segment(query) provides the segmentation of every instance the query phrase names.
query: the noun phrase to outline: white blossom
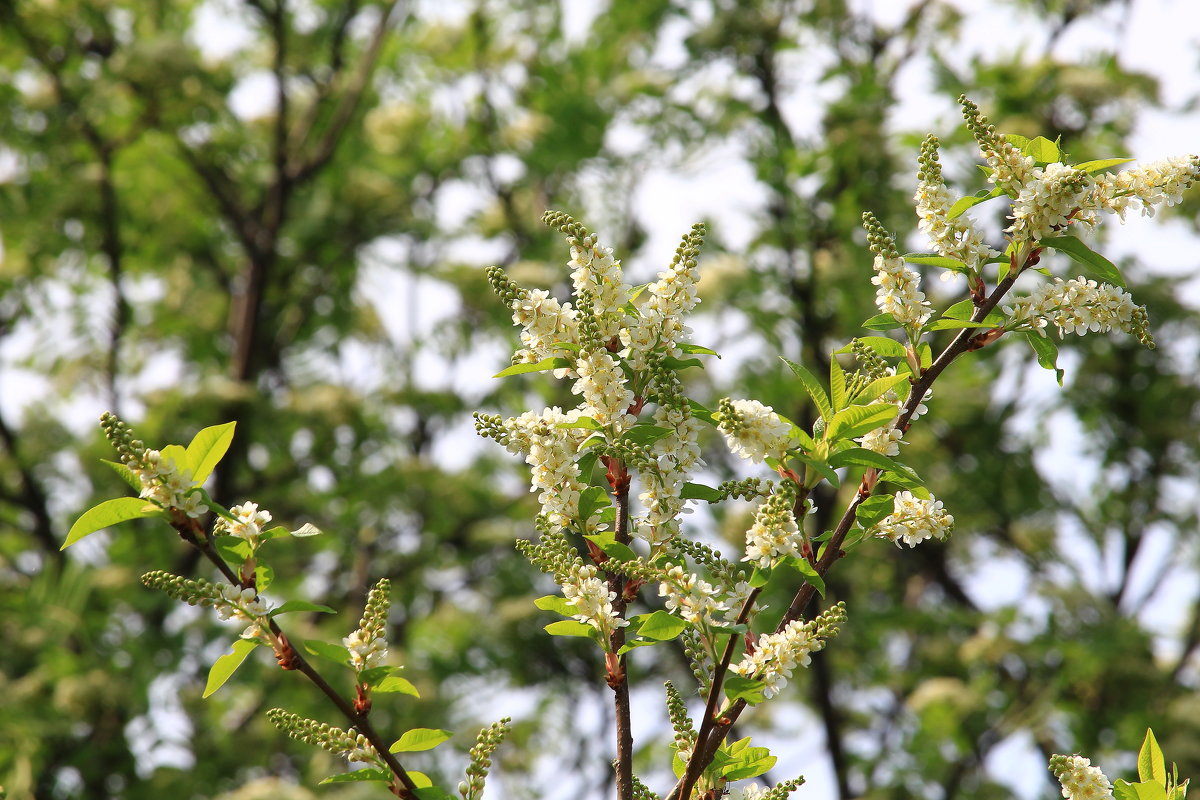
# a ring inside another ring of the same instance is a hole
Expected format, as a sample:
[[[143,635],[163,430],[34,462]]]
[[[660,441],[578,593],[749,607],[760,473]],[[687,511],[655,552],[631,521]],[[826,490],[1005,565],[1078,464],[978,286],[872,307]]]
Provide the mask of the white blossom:
[[[1089,759],[1076,755],[1071,756],[1055,755],[1050,759],[1050,768],[1061,784],[1063,797],[1069,800],[1113,800],[1112,785],[1100,769],[1092,765]]]
[[[343,639],[343,645],[349,650],[351,663],[356,672],[371,668],[380,664],[386,656],[388,651],[386,639],[381,636],[372,636],[359,628]]]
[[[893,512],[878,523],[878,535],[899,545],[906,544],[912,547],[922,541],[932,538],[944,540],[953,529],[954,517],[945,511],[942,503],[931,496],[928,500],[917,497],[908,491],[899,491],[894,498]]]
[[[667,598],[665,605],[668,610],[688,622],[695,624],[711,624],[719,613],[729,610],[727,604],[719,599],[718,589],[695,574],[685,572],[681,566],[676,565],[670,568],[659,584],[659,596]]]
[[[1052,283],[1043,284],[1028,296],[1015,299],[1002,309],[1015,326],[1036,330],[1052,324],[1058,329],[1060,336],[1071,333],[1082,335],[1088,332],[1108,332],[1115,328],[1135,336],[1145,343],[1151,343],[1145,309],[1134,305],[1131,296],[1121,288],[1080,277],[1067,281],[1056,277]]]
[[[578,565],[572,569],[570,576],[560,585],[568,603],[578,611],[573,617],[578,620],[594,627],[606,636],[617,628],[627,626],[628,621],[617,616],[612,605],[617,599],[616,593],[609,590],[607,583],[598,577],[596,567],[589,565]]]
[[[917,272],[906,266],[902,258],[887,258],[877,255],[874,260],[873,267],[876,273],[871,282],[878,287],[876,295],[876,305],[882,313],[890,314],[903,326],[907,328],[923,325],[932,314],[932,308],[924,293],[917,289],[920,278]]]
[[[736,416],[736,421],[722,418],[720,428],[732,453],[758,464],[768,457],[782,459],[789,445],[790,425],[773,412],[773,408],[754,400],[734,400],[730,404]]]

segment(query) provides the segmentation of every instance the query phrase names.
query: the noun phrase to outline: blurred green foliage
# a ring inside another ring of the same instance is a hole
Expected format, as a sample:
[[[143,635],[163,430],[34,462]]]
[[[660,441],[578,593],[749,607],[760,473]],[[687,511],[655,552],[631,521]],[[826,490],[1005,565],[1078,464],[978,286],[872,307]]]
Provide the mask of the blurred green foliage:
[[[414,5],[373,0],[246,1],[18,0],[0,3],[0,329],[7,417],[0,417],[0,778],[12,798],[298,797],[339,766],[278,734],[260,713],[272,705],[334,721],[306,684],[258,662],[202,703],[204,673],[234,632],[139,586],[148,569],[203,570],[163,525],[129,525],[61,555],[58,545],[78,511],[121,490],[93,418],[105,407],[123,414],[149,443],[186,440],[202,426],[237,419],[238,436],[210,489],[226,506],[253,498],[287,525],[311,521],[330,534],[278,549],[276,591],[344,609],[336,620],[306,620],[302,630],[338,638],[354,627],[368,588],[381,576],[397,587],[389,639],[425,699],[376,704],[382,729],[459,728],[462,751],[503,702],[522,703],[514,739],[498,753],[504,797],[601,796],[610,746],[571,711],[607,700],[594,654],[580,643],[546,637],[530,600],[548,589],[510,546],[534,530],[519,465],[472,439],[470,410],[521,412],[544,380],[489,381],[515,337],[482,277],[484,262],[504,263],[523,284],[566,286],[562,242],[536,224],[544,207],[570,208],[631,263],[666,263],[670,250],[647,251],[660,222],[640,198],[655,170],[711,169],[732,150],[744,159],[763,205],[746,244],[717,218],[702,268],[706,345],[736,353],[721,376],[694,380],[697,399],[754,396],[800,422],[812,413],[776,358],[779,353],[819,371],[873,310],[860,212],[870,209],[890,228],[910,232],[917,141],[933,129],[957,159],[947,173],[974,192],[967,135],[950,111],[914,132],[889,125],[902,69],[930,69],[938,99],[969,91],[1003,131],[1061,138],[1074,160],[1120,154],[1141,112],[1159,106],[1157,82],[1104,51],[1076,61],[1002,52],[964,64],[949,57],[962,18],[952,5],[926,0],[885,28],[847,2],[613,0],[592,10],[534,0]],[[1191,595],[1180,600],[1183,631],[1164,630],[1147,610],[1170,569],[1194,579],[1197,467],[1197,318],[1169,277],[1123,263],[1135,299],[1148,305],[1162,349],[1097,336],[1063,343],[1069,385],[1060,395],[1037,390],[1027,354],[991,347],[948,372],[905,454],[959,521],[955,540],[906,552],[871,543],[831,575],[829,601],[847,600],[852,622],[788,693],[826,737],[825,754],[778,753],[830,765],[840,798],[1012,797],[988,756],[1014,735],[1042,753],[1131,750],[1151,723],[1185,775],[1200,773],[1200,720],[1194,692],[1200,611]],[[1054,38],[1107,4],[1011,3],[1022,24]],[[1047,456],[1041,445],[1054,430],[1079,430],[1080,453]],[[685,671],[682,660],[638,665],[646,687]],[[740,540],[746,514],[718,511],[711,535]],[[462,764],[433,761],[416,767],[452,777]],[[839,513],[838,497],[817,498],[823,521]],[[715,451],[710,461],[719,481],[735,468]],[[744,723],[768,731],[775,721],[766,713]],[[327,789],[321,796],[358,797],[361,789]],[[1196,224],[1195,199],[1175,218]],[[661,769],[664,750],[638,756]]]

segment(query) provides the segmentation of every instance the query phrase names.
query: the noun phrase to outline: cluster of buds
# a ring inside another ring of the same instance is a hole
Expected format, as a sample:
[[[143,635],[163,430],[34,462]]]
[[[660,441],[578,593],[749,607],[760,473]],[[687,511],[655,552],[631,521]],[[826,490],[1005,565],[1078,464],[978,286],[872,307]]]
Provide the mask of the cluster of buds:
[[[1050,758],[1049,769],[1061,783],[1063,797],[1069,800],[1113,800],[1112,785],[1104,774],[1099,768],[1092,766],[1089,759],[1076,755],[1055,755]]]
[[[476,743],[469,752],[469,762],[466,772],[466,780],[460,783],[458,789],[464,800],[481,800],[485,780],[492,765],[491,756],[511,729],[510,718],[506,717],[479,732]]]
[[[370,590],[358,629],[343,639],[343,643],[350,653],[351,664],[358,673],[380,664],[387,655],[386,625],[390,602],[390,580],[383,578]]]
[[[760,635],[753,648],[749,648],[740,662],[730,667],[732,671],[744,677],[761,680],[765,684],[763,694],[765,698],[773,697],[785,686],[796,666],[808,666],[811,662],[811,653],[821,650],[829,639],[838,632],[840,624],[846,620],[845,603],[839,602],[814,619],[806,622],[793,620],[776,633]]]
[[[365,736],[351,729],[347,730],[306,718],[279,708],[274,708],[267,711],[267,716],[274,725],[294,739],[318,747],[350,761],[386,767],[378,752]]]
[[[790,426],[775,413],[772,408],[754,400],[732,400],[725,398],[719,402],[719,428],[732,452],[755,463],[760,463],[766,458],[783,459],[790,444]]]

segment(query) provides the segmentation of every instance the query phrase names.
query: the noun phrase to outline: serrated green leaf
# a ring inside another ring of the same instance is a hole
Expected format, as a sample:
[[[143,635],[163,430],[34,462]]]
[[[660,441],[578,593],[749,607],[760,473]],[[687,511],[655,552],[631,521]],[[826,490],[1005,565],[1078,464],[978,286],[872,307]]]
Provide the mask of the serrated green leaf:
[[[568,602],[564,597],[557,595],[549,595],[538,598],[534,602],[535,607],[541,610],[552,611],[568,618],[572,617],[579,611],[575,607]]]
[[[124,521],[162,515],[162,509],[142,498],[122,497],[102,502],[87,511],[77,519],[70,529],[60,551],[93,533]]]
[[[825,598],[825,585],[823,580],[816,570],[805,558],[793,558],[788,559],[788,563],[800,573],[804,581],[813,586],[821,597]]]
[[[258,564],[255,568],[255,586],[259,592],[265,591],[273,583],[275,575],[274,569],[268,565],[264,564]]]
[[[553,427],[563,429],[583,429],[590,430],[601,431],[605,428],[598,421],[591,417],[585,416],[581,416],[577,419],[569,422],[558,423]]]
[[[1092,174],[1116,166],[1134,161],[1134,158],[1110,158],[1106,159],[1092,160],[1073,165],[1074,168]]]
[[[337,613],[336,610],[328,606],[318,604],[300,600],[289,600],[277,608],[270,612],[269,617],[275,617],[283,614],[299,612],[328,613],[332,614]]]
[[[719,502],[724,499],[724,495],[716,489],[706,485],[692,482],[685,482],[681,490],[680,499],[693,499],[704,500],[711,503]]]
[[[327,777],[317,785],[337,784],[341,783],[375,781],[388,782],[391,778],[390,772],[382,769],[364,768]]]
[[[673,429],[647,424],[639,423],[630,428],[620,439],[624,442],[632,442],[644,446],[648,446],[659,440],[675,433]]]
[[[857,523],[865,529],[869,529],[894,512],[894,496],[889,494],[871,496],[859,504],[855,511]]]
[[[584,536],[584,538],[592,542],[611,558],[624,562],[636,560],[637,555],[628,545],[615,541],[612,530],[604,533]]]
[[[434,748],[452,737],[452,732],[440,729],[416,728],[406,732],[395,742],[389,747],[389,752],[393,753],[426,751]]]
[[[131,468],[124,464],[101,458],[101,462],[109,466],[135,491],[140,492],[143,487],[139,477],[135,474]]]
[[[260,642],[254,639],[238,639],[231,645],[231,652],[221,656],[215,661],[209,671],[205,688],[202,697],[207,698],[217,691],[233,674]]]
[[[206,427],[197,433],[187,447],[186,454],[188,462],[192,467],[192,479],[197,484],[203,483],[209,476],[226,453],[233,439],[236,423],[232,422]]]
[[[896,357],[904,357],[906,353],[904,344],[888,337],[872,336],[856,337],[878,355],[885,358]],[[853,352],[853,341],[843,347],[835,351],[836,354],[845,354]]]
[[[395,693],[407,695],[417,698],[421,698],[419,692],[415,686],[408,680],[400,676],[395,675],[391,675],[384,678],[377,683],[372,684],[373,691],[384,693]]]
[[[1026,331],[1025,336],[1035,353],[1039,365],[1055,372],[1058,384],[1062,387],[1064,371],[1057,366],[1058,347],[1053,340],[1033,331]]]
[[[828,420],[834,415],[829,398],[819,380],[808,369],[801,365],[781,357],[784,362],[800,380],[806,391],[816,406],[821,417]]]
[[[885,376],[874,380],[864,386],[851,397],[851,402],[857,405],[865,405],[894,389],[908,382],[909,378],[904,374]]]
[[[532,364],[516,364],[505,369],[493,376],[495,378],[501,378],[521,374],[564,368],[573,368],[573,363],[568,359],[560,357],[551,357]]]
[[[1167,775],[1164,756],[1157,742],[1152,730],[1148,728],[1138,756],[1138,773],[1141,781],[1154,781],[1162,785],[1165,791]]]
[[[888,456],[860,447],[854,447],[832,454],[828,461],[831,467],[838,468],[848,466],[858,466],[886,470],[903,468],[900,464]]]
[[[680,343],[676,345],[680,351],[688,354],[711,355],[721,358],[720,354],[709,348],[687,343]]]
[[[1049,247],[1064,253],[1082,266],[1084,271],[1090,278],[1123,288],[1127,285],[1117,267],[1105,257],[1094,251],[1078,238],[1071,236],[1060,236],[1042,239],[1038,244],[1042,247]]]
[[[242,538],[227,535],[213,537],[212,542],[214,548],[218,554],[226,563],[239,566],[249,558],[252,552],[249,543]]]
[[[896,417],[899,411],[895,405],[888,403],[876,403],[864,406],[851,406],[838,412],[829,423],[826,433],[826,440],[832,442],[842,439],[851,439],[862,436],[886,424]]]
[[[874,330],[887,331],[903,327],[893,315],[886,313],[882,313],[871,317],[862,323],[862,327]]]
[[[303,647],[309,654],[323,658],[341,666],[348,666],[350,657],[347,648],[341,645],[331,643],[320,640],[306,640]]]
[[[663,610],[657,610],[648,616],[638,629],[637,634],[645,638],[657,641],[670,641],[692,626],[683,620]]]
[[[564,636],[594,638],[593,633],[596,629],[590,625],[576,620],[563,620],[546,625],[544,628],[547,633],[554,636]]]
[[[770,753],[767,747],[748,747],[738,753],[735,761],[721,769],[721,775],[730,781],[743,780],[759,776],[769,771],[777,763],[777,758]]]
[[[1038,136],[1028,142],[1022,149],[1023,154],[1030,156],[1037,162],[1044,163],[1050,163],[1060,161],[1062,157],[1062,153],[1056,144],[1042,136]]]
[[[581,491],[578,505],[580,522],[586,523],[597,510],[611,504],[609,492],[602,487],[590,486]]]
[[[725,696],[732,701],[742,699],[752,706],[764,701],[763,691],[766,685],[763,681],[746,678],[733,672],[726,674],[724,685]]]
[[[905,261],[911,264],[944,268],[959,273],[969,272],[968,266],[962,261],[936,254],[916,253],[911,253],[901,256]]]
[[[961,198],[954,203],[948,213],[948,218],[952,220],[958,218],[969,209],[974,206],[1005,194],[1001,188],[996,187],[990,190],[981,190],[974,195]]]
[[[845,408],[848,404],[845,375],[844,371],[836,358],[830,357],[830,400],[832,408],[835,413]]]

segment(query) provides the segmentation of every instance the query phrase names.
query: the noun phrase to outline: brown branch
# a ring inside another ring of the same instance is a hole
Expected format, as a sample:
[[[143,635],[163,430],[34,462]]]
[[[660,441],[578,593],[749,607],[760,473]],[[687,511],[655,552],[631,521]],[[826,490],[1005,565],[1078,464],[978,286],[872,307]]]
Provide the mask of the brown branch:
[[[616,766],[617,800],[633,800],[633,744],[627,655],[617,655],[625,643],[624,627],[617,627],[609,636],[609,650],[606,654],[607,681],[614,693],[617,749]],[[628,545],[632,538],[629,529],[629,499],[630,477],[622,461],[611,459],[608,463],[609,478],[615,503],[616,517],[615,540]],[[607,572],[608,590],[617,596],[612,608],[618,617],[623,617],[629,600],[627,589],[636,590],[636,584],[627,583],[625,577],[616,572]]]

